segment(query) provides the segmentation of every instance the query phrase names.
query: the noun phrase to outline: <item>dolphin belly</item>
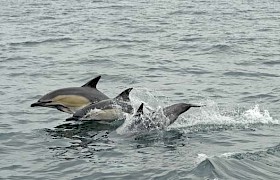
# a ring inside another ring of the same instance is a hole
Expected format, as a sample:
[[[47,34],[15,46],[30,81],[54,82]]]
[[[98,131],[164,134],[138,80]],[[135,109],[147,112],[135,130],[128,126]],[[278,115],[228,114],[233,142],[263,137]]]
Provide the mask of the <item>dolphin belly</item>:
[[[90,102],[91,104],[90,100],[82,96],[78,95],[60,95],[53,98],[53,103],[59,104],[63,104],[63,105],[72,109],[79,109],[89,104]]]
[[[112,121],[121,119],[125,118],[125,113],[120,109],[107,109],[103,110],[99,109],[92,109],[94,110],[90,110],[82,119],[89,120],[106,121]]]

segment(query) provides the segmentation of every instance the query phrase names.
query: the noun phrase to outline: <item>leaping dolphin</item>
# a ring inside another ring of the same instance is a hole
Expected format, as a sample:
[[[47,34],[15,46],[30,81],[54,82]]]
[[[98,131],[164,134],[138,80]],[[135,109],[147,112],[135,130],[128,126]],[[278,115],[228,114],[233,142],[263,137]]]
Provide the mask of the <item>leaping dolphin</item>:
[[[45,95],[38,100],[39,101],[32,104],[31,103],[31,107],[39,106],[44,107],[55,108],[61,111],[72,114],[76,112],[78,110],[92,103],[96,103],[103,100],[108,99],[110,98],[98,90],[97,91],[96,86],[101,76],[98,76],[93,79],[87,82],[87,83],[80,87],[72,87],[60,89],[51,92]]]
[[[144,104],[143,102],[139,107],[135,114],[132,116],[133,121],[128,127],[131,131],[132,129],[141,130],[147,130],[159,128],[163,128],[168,126],[175,122],[179,116],[180,115],[188,110],[192,107],[201,107],[205,105],[197,105],[184,103],[180,103],[169,106],[163,108],[161,112],[156,112],[154,111],[146,114],[145,115],[143,110]]]
[[[110,122],[119,119],[123,119],[125,114],[123,113],[132,113],[133,111],[129,97],[130,92],[133,88],[128,88],[121,93],[116,97],[112,99],[110,99],[104,100],[94,104],[91,104],[75,112],[72,117],[71,117],[65,120],[67,121],[74,120],[90,120],[103,121]]]

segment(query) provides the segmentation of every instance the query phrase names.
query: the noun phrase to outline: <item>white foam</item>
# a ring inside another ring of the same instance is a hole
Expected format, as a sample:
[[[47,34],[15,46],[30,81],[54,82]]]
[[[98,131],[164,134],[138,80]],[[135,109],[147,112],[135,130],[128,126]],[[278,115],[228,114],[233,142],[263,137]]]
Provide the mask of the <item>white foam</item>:
[[[206,154],[200,153],[202,154],[197,154],[197,158],[195,160],[195,164],[198,165],[199,164],[208,158],[209,158]]]
[[[220,155],[210,155],[210,156],[206,154],[202,153],[197,154],[197,156],[195,160],[194,161],[195,165],[197,165],[201,163],[202,162],[207,159],[216,157],[223,158],[229,158],[237,153],[235,152],[226,152],[228,153],[224,153]]]
[[[278,120],[274,120],[270,115],[268,111],[269,110],[265,110],[261,111],[258,104],[256,104],[253,108],[246,111],[240,116],[242,117],[241,119],[250,123],[255,123],[270,124],[268,123],[275,124],[279,124],[279,122]]]
[[[226,158],[230,157],[235,154],[237,153],[231,152],[226,152],[228,153],[224,153],[219,156],[219,157]]]

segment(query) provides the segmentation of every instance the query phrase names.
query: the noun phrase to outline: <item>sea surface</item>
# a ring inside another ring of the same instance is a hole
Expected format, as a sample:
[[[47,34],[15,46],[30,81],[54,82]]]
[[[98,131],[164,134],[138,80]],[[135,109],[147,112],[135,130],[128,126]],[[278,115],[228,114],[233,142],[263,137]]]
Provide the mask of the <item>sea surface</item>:
[[[0,0],[0,180],[45,179],[51,180],[64,179],[144,179],[216,179],[280,179],[280,2],[274,0],[107,0]],[[181,102],[207,105],[200,108],[193,108],[181,115],[175,123],[162,129],[151,129],[131,132],[124,126],[130,119],[118,120],[111,124],[101,124],[94,122],[65,122],[70,115],[50,108],[31,108],[30,104],[36,102],[42,95],[59,88],[80,86],[98,75],[102,76],[98,85],[98,89],[113,98],[126,88],[133,87],[130,97],[136,109],[142,101],[154,109]]]

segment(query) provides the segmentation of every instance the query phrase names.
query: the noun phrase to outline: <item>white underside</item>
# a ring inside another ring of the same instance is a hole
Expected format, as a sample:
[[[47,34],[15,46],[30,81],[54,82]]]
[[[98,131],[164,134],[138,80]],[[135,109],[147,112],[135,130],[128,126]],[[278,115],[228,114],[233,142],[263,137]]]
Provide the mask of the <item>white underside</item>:
[[[89,120],[107,121],[112,121],[125,118],[125,114],[119,109],[106,109],[108,110],[93,109],[88,112],[83,119],[87,120],[91,119]]]

